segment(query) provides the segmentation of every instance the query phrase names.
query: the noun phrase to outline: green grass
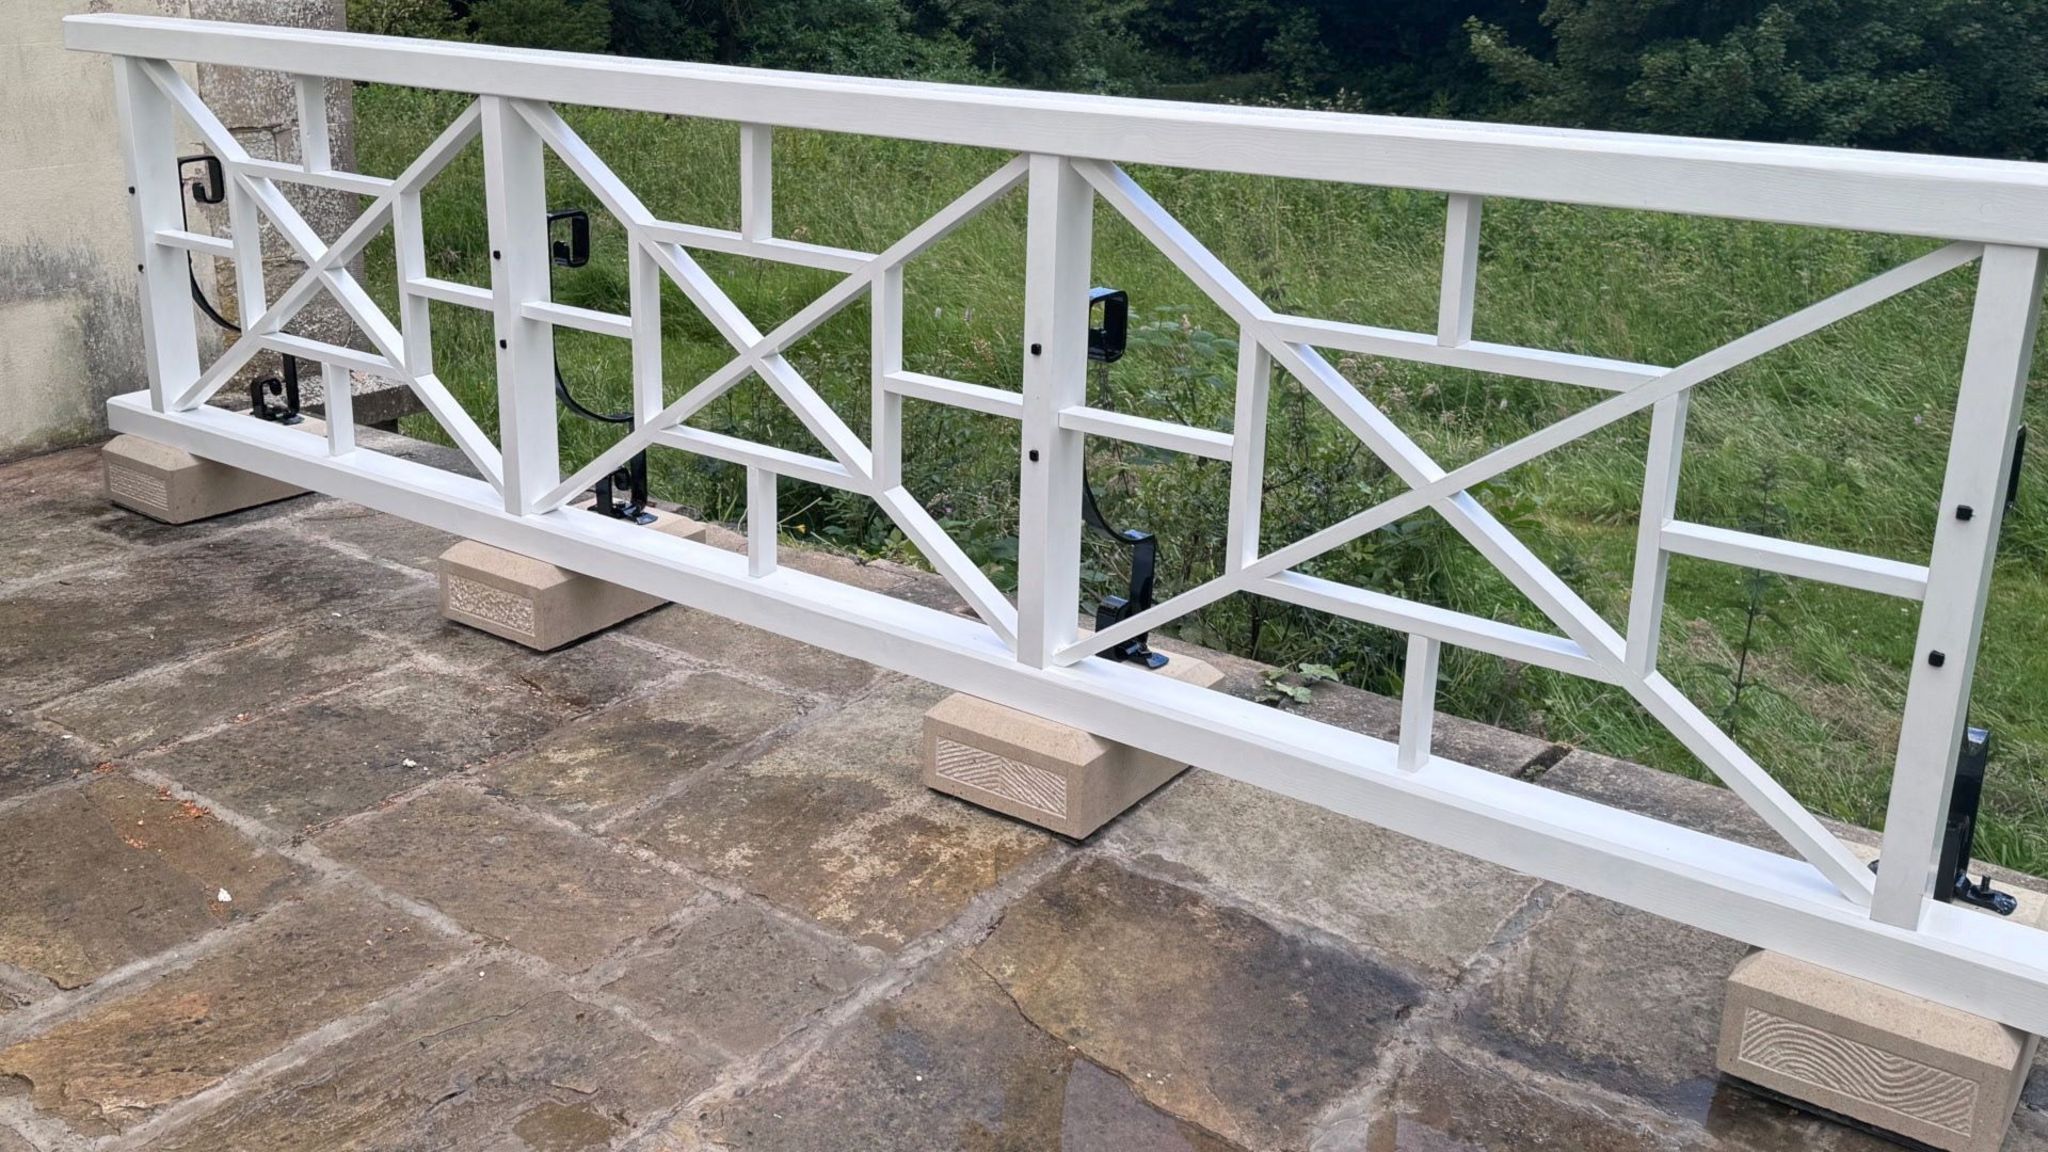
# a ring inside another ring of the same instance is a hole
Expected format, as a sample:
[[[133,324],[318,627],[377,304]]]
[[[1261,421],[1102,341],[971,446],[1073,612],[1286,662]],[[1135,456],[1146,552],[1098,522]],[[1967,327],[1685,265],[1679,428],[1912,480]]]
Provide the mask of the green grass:
[[[1972,275],[1963,270],[1702,386],[1693,405],[1680,507],[1682,517],[1920,562],[1929,548],[1970,306]],[[1932,248],[1926,241],[1496,200],[1488,203],[1478,295],[1479,338],[1672,365]],[[1886,598],[1680,559],[1673,562],[1662,666],[1809,807],[1858,824],[1881,825],[1917,613]],[[1433,327],[1444,199],[1431,194],[1139,168],[1138,180],[1272,304],[1306,315],[1423,330]],[[2048,497],[2035,481],[2006,527],[1972,716],[1999,735],[1978,850],[2005,865],[2048,874],[2047,661],[2036,642],[2048,594]],[[1132,353],[1090,391],[1098,406],[1228,429],[1236,336],[1223,315],[1107,207],[1098,206],[1094,280],[1130,290],[1139,323]],[[1613,623],[1625,621],[1648,416],[1640,415],[1487,485],[1482,498]],[[884,247],[1003,161],[990,152],[789,131],[778,136],[777,225],[781,235],[871,251]],[[907,271],[905,344],[910,368],[1001,387],[1019,385],[1024,229],[1022,195],[1012,196],[914,262]],[[1618,690],[1456,651],[1445,667],[1447,709],[1705,779],[1704,770]],[[907,418],[907,483],[1000,583],[1015,578],[1016,431],[1004,420],[911,402]],[[1449,467],[1598,399],[1580,389],[1345,355],[1339,368]],[[738,137],[734,126],[583,109],[567,114],[580,133],[663,218],[735,228]],[[1161,533],[1161,596],[1192,586],[1220,568],[1226,479],[1222,465],[1091,441],[1091,475],[1112,519]],[[1286,543],[1401,489],[1395,479],[1284,376],[1272,401],[1265,545]],[[1535,627],[1544,619],[1432,514],[1375,534],[1309,566],[1318,574]],[[1282,664],[1324,662],[1365,688],[1399,687],[1399,636],[1236,596],[1185,620],[1180,635]],[[489,276],[479,161],[474,147],[428,190],[425,223],[430,274],[483,285]],[[371,86],[356,96],[363,170],[394,175],[461,107],[455,97]],[[858,432],[867,429],[868,315],[857,303],[792,350],[791,360]],[[916,558],[866,500],[784,482],[785,529],[870,554]],[[591,265],[554,274],[558,300],[624,312],[627,292],[624,234],[564,169],[551,169],[551,202],[588,206],[598,226]],[[435,305],[436,368],[488,430],[496,425],[488,317]],[[826,290],[835,275],[705,254],[704,265],[764,331]],[[742,511],[743,477],[729,466],[664,452],[654,458],[656,495],[728,520]],[[729,348],[670,285],[663,305],[665,372],[671,399],[728,358]],[[572,388],[591,405],[625,406],[629,360],[623,341],[563,332],[559,359]],[[757,381],[704,412],[700,426],[823,454]],[[589,459],[617,433],[563,415],[565,469]],[[1119,557],[1099,542],[1086,549],[1090,590],[1115,588]],[[393,282],[388,240],[368,254],[372,285],[389,302]],[[1740,706],[1730,691],[1745,632],[1751,636]],[[2028,413],[2042,425],[2038,387]]]

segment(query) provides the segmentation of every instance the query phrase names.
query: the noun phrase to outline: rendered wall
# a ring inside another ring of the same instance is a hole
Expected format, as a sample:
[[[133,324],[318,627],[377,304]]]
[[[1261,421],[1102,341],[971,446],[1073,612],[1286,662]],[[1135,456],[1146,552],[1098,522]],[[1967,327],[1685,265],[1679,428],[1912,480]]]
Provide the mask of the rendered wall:
[[[125,179],[118,144],[110,65],[104,57],[63,50],[61,18],[71,13],[117,11],[340,28],[343,0],[5,0],[0,3],[0,460],[103,438],[105,398],[145,387]],[[212,69],[184,72],[254,155],[297,159],[292,87],[285,78]],[[331,235],[353,217],[353,198],[330,197],[310,205],[294,189],[293,196],[322,233]],[[346,86],[338,86],[330,111],[337,165],[352,159],[352,119]],[[272,283],[288,282],[288,264],[278,263]],[[211,269],[201,268],[202,282],[213,288]],[[314,315],[306,323],[317,330],[324,318]],[[207,218],[195,211],[195,228]]]

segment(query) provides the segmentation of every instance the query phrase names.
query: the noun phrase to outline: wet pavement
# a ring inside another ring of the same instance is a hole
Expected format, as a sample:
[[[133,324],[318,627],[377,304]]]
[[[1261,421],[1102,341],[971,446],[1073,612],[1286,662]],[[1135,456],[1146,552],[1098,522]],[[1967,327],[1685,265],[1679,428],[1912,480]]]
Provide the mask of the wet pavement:
[[[0,1124],[0,1151],[291,1152],[316,1149],[1155,1152],[1398,1152],[1881,1149],[1893,1146],[1720,1083],[1712,1065],[1721,985],[1742,946],[1194,770],[1079,845],[924,790],[917,781],[918,720],[943,690],[677,606],[545,657],[439,619],[431,571],[446,535],[316,496],[176,529],[104,505],[92,450],[0,466]],[[1530,738],[1444,720],[1441,739],[1469,762],[1741,840],[1768,835],[1726,791]],[[910,569],[793,552],[804,568],[924,603],[944,603],[943,584]],[[1310,714],[1365,732],[1390,733],[1399,711],[1386,699],[1324,686]],[[2048,1073],[2036,1072],[2007,1149],[2048,1152]],[[1256,692],[1260,669],[1219,656],[1230,691]]]

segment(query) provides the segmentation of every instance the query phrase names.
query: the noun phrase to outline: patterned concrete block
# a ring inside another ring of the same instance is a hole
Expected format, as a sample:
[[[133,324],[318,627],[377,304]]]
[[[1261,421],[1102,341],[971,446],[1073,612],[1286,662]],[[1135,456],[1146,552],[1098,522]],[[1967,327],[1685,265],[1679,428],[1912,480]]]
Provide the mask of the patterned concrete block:
[[[1995,1152],[2000,1149],[2033,1060],[2038,1038],[1985,1019],[1775,953],[1759,951],[1742,959],[1729,979],[1718,1054],[1722,1071],[1771,1091],[1948,1152]]]
[[[924,725],[923,781],[929,787],[1077,839],[1084,838],[1183,771],[1187,765],[966,694],[954,694],[926,713]],[[1208,662],[1180,655],[1159,670],[1160,674],[1205,688],[1214,687],[1224,676]]]
[[[476,541],[460,541],[440,556],[441,610],[447,618],[546,652],[610,627],[662,605],[661,599]],[[658,510],[650,529],[698,543],[705,539],[705,526],[697,521]]]
[[[166,523],[184,524],[302,495],[306,490],[259,475],[201,458],[183,450],[126,434],[115,437],[101,451],[106,498],[118,505]],[[324,434],[324,423],[308,419],[293,427],[315,434]]]

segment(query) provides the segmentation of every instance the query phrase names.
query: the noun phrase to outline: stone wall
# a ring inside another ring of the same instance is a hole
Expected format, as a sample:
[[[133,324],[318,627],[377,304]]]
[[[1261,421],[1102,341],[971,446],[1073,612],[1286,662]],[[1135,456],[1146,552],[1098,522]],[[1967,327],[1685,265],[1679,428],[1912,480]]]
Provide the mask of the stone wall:
[[[110,66],[103,57],[63,50],[61,18],[72,13],[118,11],[324,27],[342,26],[343,0],[7,0],[0,14],[0,213],[0,460],[103,437],[105,399],[146,386],[125,182],[118,141]],[[285,77],[212,68],[185,72],[253,154],[297,158],[292,89]],[[357,211],[353,198],[323,194],[309,201],[290,191],[324,236],[336,234]],[[337,84],[330,112],[337,167],[353,161],[353,126],[348,88]],[[330,311],[311,314],[298,330],[336,339],[336,316]],[[272,236],[273,283],[288,283],[291,265]],[[201,267],[202,281],[217,299],[233,297],[227,275],[216,285],[210,268]],[[194,227],[212,227],[205,214],[194,212]],[[197,151],[189,137],[180,146]]]

